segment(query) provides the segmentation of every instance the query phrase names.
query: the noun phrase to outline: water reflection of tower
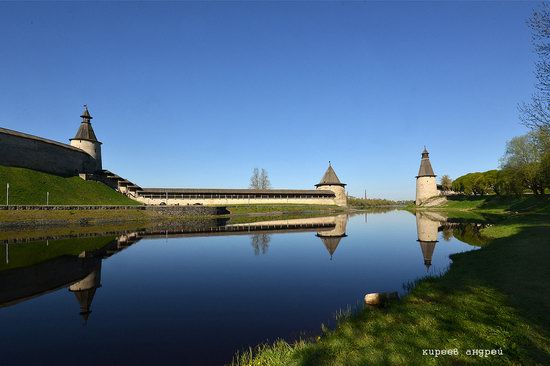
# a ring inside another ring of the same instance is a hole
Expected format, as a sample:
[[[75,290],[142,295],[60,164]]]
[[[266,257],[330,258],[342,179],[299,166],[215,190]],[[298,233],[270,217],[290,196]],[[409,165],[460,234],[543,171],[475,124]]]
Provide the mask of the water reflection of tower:
[[[91,305],[97,288],[101,287],[101,258],[94,259],[98,262],[94,265],[94,269],[85,277],[79,281],[74,283],[69,287],[69,291],[73,292],[80,305],[80,314],[84,320],[85,324],[91,312]],[[80,255],[86,258],[86,254],[85,252]]]
[[[325,247],[329,253],[331,260],[342,238],[346,237],[346,228],[348,219],[347,215],[343,214],[334,217],[335,226],[334,229],[327,231],[321,231],[317,233],[317,237],[321,238]]]
[[[418,241],[420,245],[424,259],[424,263],[428,271],[432,263],[432,258],[435,248],[437,242],[438,234],[438,229],[440,225],[440,222],[420,212],[416,212],[416,217],[417,231]]]

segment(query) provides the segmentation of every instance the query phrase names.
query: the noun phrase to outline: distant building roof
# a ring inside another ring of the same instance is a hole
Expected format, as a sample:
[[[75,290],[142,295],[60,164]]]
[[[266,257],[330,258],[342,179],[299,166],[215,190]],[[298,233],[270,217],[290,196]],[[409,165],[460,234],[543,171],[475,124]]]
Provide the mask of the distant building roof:
[[[417,177],[430,176],[436,177],[435,176],[437,175],[435,175],[429,159],[429,153],[426,148],[425,146],[422,155],[421,163]]]
[[[320,183],[316,184],[317,187],[325,185],[336,185],[345,186],[346,184],[341,183],[341,182],[335,172],[331,165],[330,161],[327,169],[320,182]]]
[[[84,110],[81,116],[82,120],[81,124],[75,136],[72,140],[85,140],[94,142],[98,142],[97,138],[90,122],[93,117],[89,113],[87,106],[85,104]]]
[[[278,195],[285,195],[289,194],[296,195],[300,194],[305,195],[323,196],[327,195],[334,196],[334,192],[329,190],[302,190],[280,189],[227,189],[205,188],[144,188],[139,192],[141,196],[142,194],[160,193],[179,194],[190,195],[213,194],[242,195],[257,195],[261,194]]]

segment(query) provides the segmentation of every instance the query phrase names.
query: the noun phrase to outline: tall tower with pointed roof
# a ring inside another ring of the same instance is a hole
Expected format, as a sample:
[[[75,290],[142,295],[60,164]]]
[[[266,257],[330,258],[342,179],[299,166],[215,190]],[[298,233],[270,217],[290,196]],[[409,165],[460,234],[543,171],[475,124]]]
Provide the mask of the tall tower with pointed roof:
[[[335,192],[335,203],[339,206],[347,206],[347,197],[345,189],[346,184],[342,183],[339,179],[331,165],[329,160],[329,165],[327,169],[320,182],[315,185],[317,190],[329,190]]]
[[[101,145],[96,136],[91,124],[91,119],[94,119],[90,114],[86,105],[84,105],[84,110],[81,116],[82,120],[81,124],[74,138],[70,139],[71,146],[78,148],[82,150],[91,156],[96,160],[96,165],[95,170],[98,171],[102,170]]]
[[[420,205],[428,199],[435,196],[439,196],[439,191],[437,190],[436,175],[435,175],[429,159],[429,153],[425,146],[422,155],[421,162],[418,174],[416,178],[416,206]]]

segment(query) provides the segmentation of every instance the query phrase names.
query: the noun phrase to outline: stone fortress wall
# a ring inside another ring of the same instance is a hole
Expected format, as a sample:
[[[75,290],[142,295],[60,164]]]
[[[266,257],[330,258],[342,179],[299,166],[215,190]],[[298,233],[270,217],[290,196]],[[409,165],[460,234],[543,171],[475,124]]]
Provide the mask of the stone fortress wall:
[[[63,176],[72,176],[84,173],[94,173],[97,164],[95,159],[84,151],[69,145],[27,134],[3,128],[0,128],[0,165],[26,168]]]
[[[221,206],[245,204],[249,205],[262,204],[298,204],[321,205],[334,205],[345,206],[345,204],[341,204],[335,197],[320,197],[284,198],[231,198],[228,194],[228,198],[194,198],[190,197],[178,198],[149,198],[138,195],[135,196],[129,195],[129,197],[148,205],[178,205],[182,206],[189,205],[200,205]]]
[[[84,179],[98,180],[130,198],[147,205],[185,206],[190,205],[206,205],[211,206],[243,204],[298,204],[347,206],[347,198],[345,184],[341,183],[329,162],[329,166],[320,183],[315,185],[316,190],[292,190],[206,189],[193,189],[143,188],[109,171],[102,168],[101,143],[97,138],[91,124],[92,117],[85,104],[80,126],[70,145],[7,129],[0,128],[0,165],[26,168],[62,176],[74,176],[79,175]]]

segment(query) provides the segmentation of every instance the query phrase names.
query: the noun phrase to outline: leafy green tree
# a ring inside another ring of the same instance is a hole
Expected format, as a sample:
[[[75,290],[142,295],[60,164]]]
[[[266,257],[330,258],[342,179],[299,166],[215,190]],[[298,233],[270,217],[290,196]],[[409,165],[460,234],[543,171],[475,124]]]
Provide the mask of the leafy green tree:
[[[541,160],[541,172],[544,183],[544,187],[550,189],[550,150],[544,154]]]
[[[541,167],[541,149],[538,142],[537,131],[533,131],[525,135],[515,137],[507,143],[506,150],[501,162],[502,168],[507,171],[512,175],[520,179],[525,187],[531,190],[536,194],[544,193],[544,180]]]
[[[453,183],[453,190],[468,195],[478,195],[491,194],[504,195],[521,194],[524,189],[523,182],[520,175],[518,175],[516,171],[508,170],[490,170],[490,171],[478,173],[470,173],[456,179]]]
[[[474,173],[475,175],[473,178],[472,190],[475,195],[484,195],[488,193],[489,189],[489,184],[483,173]]]
[[[499,187],[497,185],[498,178],[499,172],[498,170],[491,170],[483,173],[484,179],[485,179],[488,186],[489,191],[498,195],[500,195]]]
[[[460,192],[465,194],[466,195],[470,195],[474,194],[474,183],[478,173],[470,173],[456,179],[452,184],[453,188],[456,192]]]
[[[498,172],[496,185],[495,186],[497,191],[502,195],[514,195],[518,196],[522,194],[524,189],[523,183],[519,176],[512,171],[502,170]]]
[[[448,191],[452,190],[453,186],[452,184],[453,182],[449,175],[443,175],[440,180],[440,181],[443,191]]]

